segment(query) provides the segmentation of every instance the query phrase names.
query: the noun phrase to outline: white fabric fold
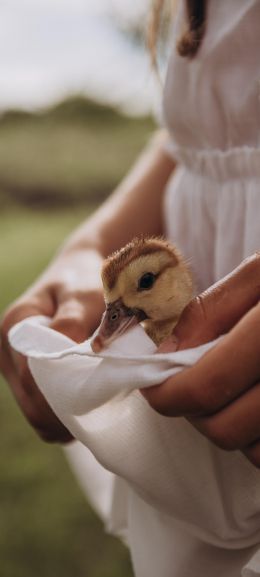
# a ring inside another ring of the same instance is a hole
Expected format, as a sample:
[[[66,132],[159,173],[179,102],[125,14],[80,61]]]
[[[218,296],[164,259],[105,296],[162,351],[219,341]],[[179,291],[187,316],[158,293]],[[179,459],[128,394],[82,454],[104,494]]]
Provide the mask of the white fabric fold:
[[[12,328],[9,335],[10,343],[15,350],[29,357],[30,368],[41,390],[48,400],[53,404],[53,408],[60,413],[79,416],[89,412],[111,400],[118,395],[128,394],[134,390],[159,384],[183,368],[191,366],[208,350],[214,346],[215,342],[181,352],[155,355],[156,347],[141,326],[137,326],[119,338],[101,353],[97,355],[92,351],[89,340],[78,345],[67,337],[48,327],[49,318],[37,316],[26,319]]]
[[[57,415],[77,439],[87,447],[102,466],[117,476],[109,479],[109,489],[103,506],[108,525],[134,543],[132,552],[133,558],[139,558],[138,543],[133,537],[138,525],[142,523],[141,534],[148,534],[151,523],[148,519],[153,516],[155,538],[159,529],[162,536],[162,527],[167,527],[167,535],[176,534],[176,524],[193,539],[231,551],[254,549],[260,541],[260,474],[240,452],[227,453],[217,448],[201,435],[183,418],[165,418],[153,411],[143,397],[138,389],[158,384],[177,372],[191,366],[215,345],[215,341],[197,348],[174,353],[158,354],[154,344],[140,327],[136,327],[123,336],[101,354],[93,354],[88,341],[78,344],[48,327],[49,320],[44,317],[31,317],[14,326],[9,333],[10,343],[15,350],[27,356],[31,371],[40,389]],[[164,559],[171,558],[170,540],[165,538],[169,548],[161,553]],[[142,538],[140,545],[149,557],[149,542]],[[152,562],[147,564],[147,575],[153,577],[153,566],[157,565]],[[100,491],[106,482],[100,474]],[[141,502],[145,511],[140,520]],[[112,501],[109,519],[109,497]],[[138,577],[146,574],[137,570]],[[123,492],[120,488],[120,478],[123,484]],[[169,577],[166,570],[162,577]]]

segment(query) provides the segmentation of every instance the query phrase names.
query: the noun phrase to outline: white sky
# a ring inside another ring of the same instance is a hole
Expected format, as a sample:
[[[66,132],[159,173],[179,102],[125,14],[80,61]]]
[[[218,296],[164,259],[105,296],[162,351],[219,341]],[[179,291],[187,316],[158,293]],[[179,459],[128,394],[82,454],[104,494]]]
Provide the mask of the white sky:
[[[84,93],[102,100],[113,102],[138,113],[151,109],[155,102],[158,89],[153,73],[151,72],[148,55],[138,47],[133,47],[124,35],[117,30],[112,17],[123,18],[143,19],[145,29],[145,18],[150,0],[0,0],[0,108],[17,107],[33,108],[47,104],[53,100],[57,100],[69,93]]]

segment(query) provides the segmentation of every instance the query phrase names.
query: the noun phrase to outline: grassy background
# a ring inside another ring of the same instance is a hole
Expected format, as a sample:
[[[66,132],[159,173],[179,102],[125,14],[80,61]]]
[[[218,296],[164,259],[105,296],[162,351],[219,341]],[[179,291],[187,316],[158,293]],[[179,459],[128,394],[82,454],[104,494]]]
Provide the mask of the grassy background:
[[[64,237],[93,209],[93,205],[102,200],[121,178],[154,128],[150,119],[134,120],[125,119],[112,112],[77,98],[36,116],[13,112],[5,115],[0,121],[0,268],[1,273],[0,302],[1,312],[40,273]],[[20,413],[4,380],[0,378],[0,411],[1,427],[0,448],[1,462],[0,485],[0,574],[4,577],[107,577],[130,577],[132,573],[128,552],[118,540],[106,535],[101,524],[86,502],[73,477],[60,447],[45,445],[39,441]]]
[[[150,118],[126,118],[112,110],[78,97],[64,102],[39,114],[27,114],[16,111],[6,113],[0,120],[0,205],[9,204],[10,200],[31,205],[62,205],[89,201],[94,202],[102,200],[116,185],[126,172],[136,156],[138,150],[143,147],[155,127]]]

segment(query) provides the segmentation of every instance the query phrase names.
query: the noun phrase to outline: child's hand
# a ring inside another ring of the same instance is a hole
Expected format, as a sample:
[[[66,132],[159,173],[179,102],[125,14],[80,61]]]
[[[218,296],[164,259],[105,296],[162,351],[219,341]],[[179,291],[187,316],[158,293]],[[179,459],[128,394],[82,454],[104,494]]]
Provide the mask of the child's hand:
[[[201,358],[199,362],[191,368],[185,370],[156,387],[145,390],[144,395],[153,408],[164,415],[173,416],[186,416],[196,428],[218,446],[226,450],[241,449],[255,466],[260,467],[260,292],[260,253],[244,262],[230,275],[193,300],[184,312],[179,323],[174,332],[174,341],[169,340],[161,345],[160,352],[167,352],[196,346],[214,339],[220,335],[226,334],[215,347]]]
[[[98,325],[103,311],[103,294],[100,284],[100,276],[99,271],[101,258],[93,251],[81,250],[74,250],[57,258],[40,279],[17,301],[7,311],[2,321],[1,331],[0,368],[6,379],[9,383],[18,403],[27,419],[42,439],[51,442],[69,442],[73,437],[58,419],[49,406],[36,385],[29,370],[25,357],[13,351],[8,342],[8,332],[13,325],[27,317],[34,315],[45,315],[52,318],[51,327],[63,333],[78,342],[85,340]]]

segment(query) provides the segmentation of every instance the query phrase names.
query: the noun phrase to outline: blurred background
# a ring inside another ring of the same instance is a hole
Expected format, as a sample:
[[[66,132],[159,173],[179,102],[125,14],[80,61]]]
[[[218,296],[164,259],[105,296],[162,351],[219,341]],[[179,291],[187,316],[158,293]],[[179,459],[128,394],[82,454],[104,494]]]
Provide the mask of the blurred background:
[[[126,172],[155,129],[154,112],[158,110],[160,91],[156,77],[151,69],[144,37],[150,0],[32,0],[0,0],[0,306],[1,312],[29,285],[45,266],[65,236],[111,192]],[[19,412],[3,379],[0,388],[1,435],[0,440],[1,469],[0,480],[0,574],[4,577],[130,577],[132,573],[127,551],[119,541],[104,534],[102,525],[87,504],[59,447],[45,445],[38,440]]]

